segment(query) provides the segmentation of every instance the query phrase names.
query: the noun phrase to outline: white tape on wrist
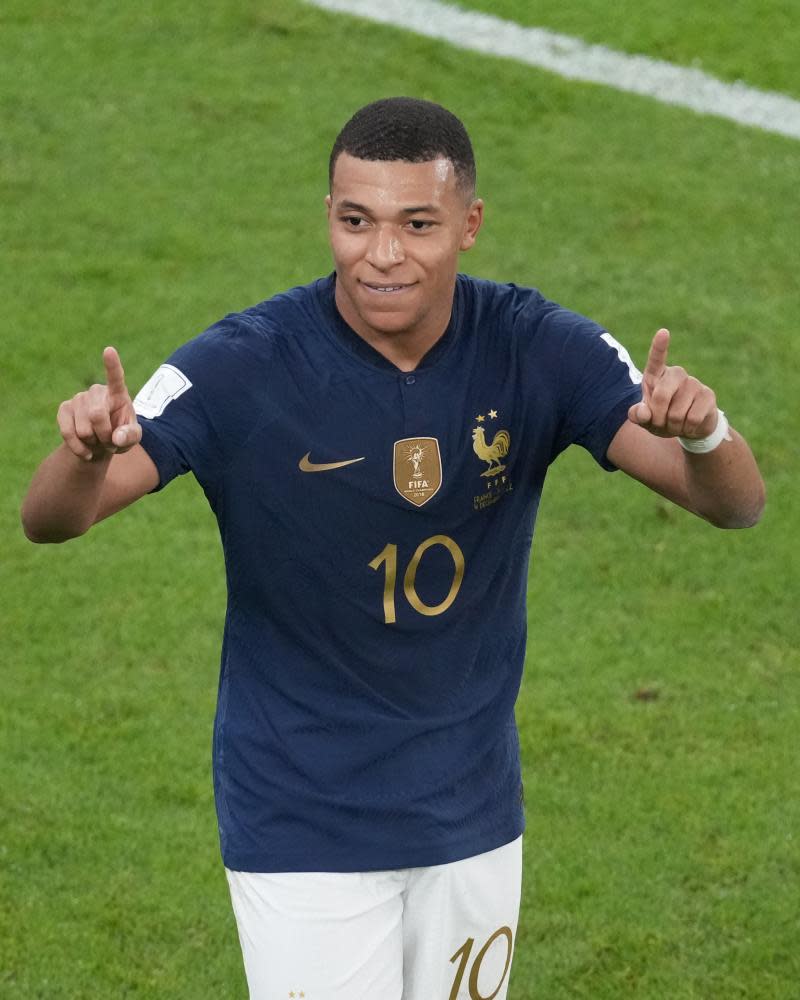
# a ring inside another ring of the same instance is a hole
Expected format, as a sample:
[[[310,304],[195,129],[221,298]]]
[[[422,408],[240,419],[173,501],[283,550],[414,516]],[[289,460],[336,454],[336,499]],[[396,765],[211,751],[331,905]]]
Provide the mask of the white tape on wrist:
[[[718,408],[718,417],[717,424],[713,432],[705,438],[699,439],[681,437],[677,438],[685,451],[697,454],[703,454],[711,452],[719,446],[723,440],[732,440],[729,430],[729,424],[724,412]]]

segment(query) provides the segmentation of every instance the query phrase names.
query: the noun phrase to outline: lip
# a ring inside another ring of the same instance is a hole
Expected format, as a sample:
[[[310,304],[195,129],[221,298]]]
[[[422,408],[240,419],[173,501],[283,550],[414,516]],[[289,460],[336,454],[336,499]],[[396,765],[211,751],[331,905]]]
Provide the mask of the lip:
[[[399,295],[416,286],[416,282],[409,283],[391,282],[382,283],[376,282],[366,282],[359,279],[359,284],[370,294],[385,297]]]

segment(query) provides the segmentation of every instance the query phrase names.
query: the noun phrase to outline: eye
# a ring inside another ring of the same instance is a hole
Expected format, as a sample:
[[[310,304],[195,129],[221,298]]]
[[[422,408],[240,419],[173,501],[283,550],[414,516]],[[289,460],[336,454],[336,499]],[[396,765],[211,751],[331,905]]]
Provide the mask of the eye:
[[[353,229],[357,229],[362,228],[366,224],[366,220],[359,216],[351,215],[341,217],[346,227]]]
[[[414,231],[424,231],[431,228],[434,224],[433,222],[421,219],[412,219],[409,224]]]

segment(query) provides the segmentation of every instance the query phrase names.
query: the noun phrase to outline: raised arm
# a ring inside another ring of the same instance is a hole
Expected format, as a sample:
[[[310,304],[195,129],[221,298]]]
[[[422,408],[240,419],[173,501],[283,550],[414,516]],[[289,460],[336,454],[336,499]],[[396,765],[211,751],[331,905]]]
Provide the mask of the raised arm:
[[[666,365],[670,332],[661,328],[653,339],[642,381],[643,401],[631,407],[628,418],[612,440],[606,455],[616,466],[657,492],[719,527],[735,528],[752,526],[760,519],[765,504],[765,488],[755,460],[747,443],[728,423],[718,409],[714,392],[680,367]]]
[[[26,537],[35,542],[60,542],[83,534],[95,523],[129,505],[158,485],[159,477],[155,465],[140,444],[141,431],[125,381],[124,373],[118,352],[110,346],[103,353],[107,385],[94,385],[60,405],[57,420],[64,443],[42,462],[35,474],[23,503],[21,514]]]

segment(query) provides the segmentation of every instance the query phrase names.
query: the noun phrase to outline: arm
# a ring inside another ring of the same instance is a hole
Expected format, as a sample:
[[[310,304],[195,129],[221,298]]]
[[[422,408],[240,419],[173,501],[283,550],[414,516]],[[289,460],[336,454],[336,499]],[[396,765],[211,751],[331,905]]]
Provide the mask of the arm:
[[[679,367],[665,365],[670,334],[661,329],[654,338],[642,382],[643,401],[631,407],[627,421],[616,434],[607,452],[609,460],[626,473],[672,501],[719,527],[749,527],[760,519],[765,504],[765,488],[754,458],[745,440],[734,430],[712,451],[702,454],[687,452],[677,438],[700,440],[713,433],[717,425],[718,411],[714,392]]]
[[[140,445],[141,431],[124,379],[124,374],[117,351],[107,347],[104,356],[108,385],[96,385],[60,405],[58,421],[64,443],[43,461],[35,474],[23,503],[21,514],[26,537],[35,542],[60,542],[85,533],[93,524],[132,503],[158,485],[159,477],[155,465]]]

